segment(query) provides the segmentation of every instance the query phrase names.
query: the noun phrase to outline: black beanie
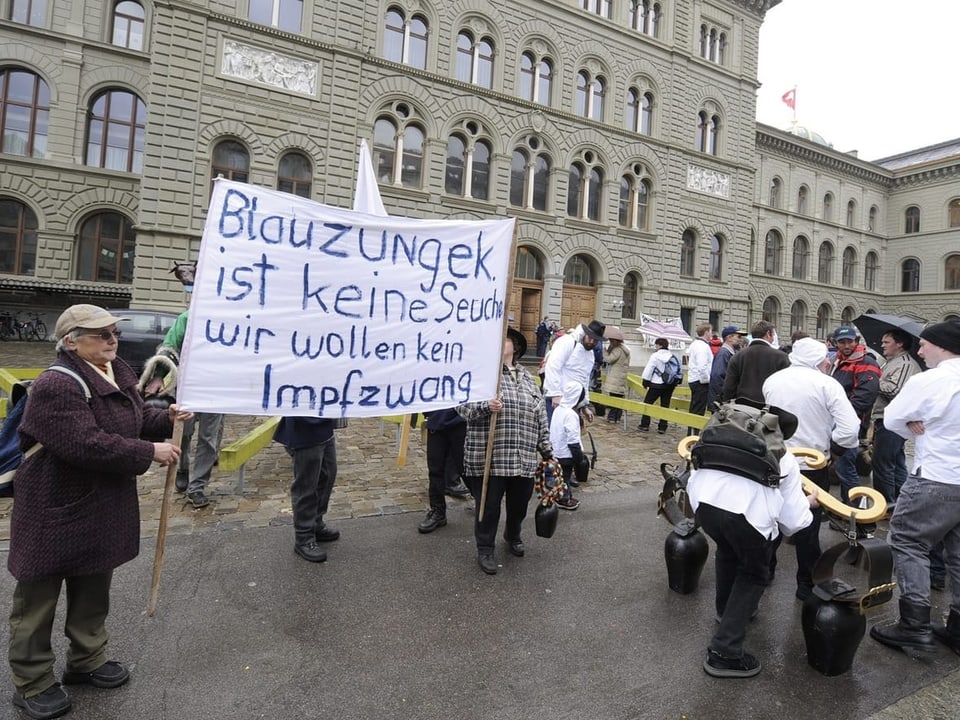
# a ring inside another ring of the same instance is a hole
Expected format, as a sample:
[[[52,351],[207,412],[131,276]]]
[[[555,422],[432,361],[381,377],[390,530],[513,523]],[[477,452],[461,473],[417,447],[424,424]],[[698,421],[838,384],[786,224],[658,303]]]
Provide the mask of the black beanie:
[[[921,333],[921,338],[935,345],[956,355],[960,355],[960,320],[949,320],[925,327]]]

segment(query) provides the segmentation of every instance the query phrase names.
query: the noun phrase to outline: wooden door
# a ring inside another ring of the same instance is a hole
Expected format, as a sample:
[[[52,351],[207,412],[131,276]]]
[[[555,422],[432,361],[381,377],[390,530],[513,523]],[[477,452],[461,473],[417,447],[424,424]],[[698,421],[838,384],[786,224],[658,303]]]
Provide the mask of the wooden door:
[[[588,323],[596,317],[596,289],[591,287],[564,285],[561,309],[561,325],[565,331],[581,323]]]

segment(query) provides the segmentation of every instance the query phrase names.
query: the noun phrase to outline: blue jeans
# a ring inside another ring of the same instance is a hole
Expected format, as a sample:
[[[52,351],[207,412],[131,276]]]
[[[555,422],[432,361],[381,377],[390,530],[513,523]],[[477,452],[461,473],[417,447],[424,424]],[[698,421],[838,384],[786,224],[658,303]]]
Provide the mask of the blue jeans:
[[[849,503],[849,490],[861,484],[860,477],[856,468],[856,459],[860,448],[848,448],[844,450],[843,454],[838,456],[835,462],[834,467],[838,479],[840,483],[841,495],[841,500],[845,503]]]
[[[888,503],[896,501],[907,476],[907,470],[904,446],[906,441],[903,437],[885,428],[882,419],[878,419],[875,424],[875,429],[873,442],[872,473],[874,488],[883,494]]]
[[[296,543],[300,545],[314,539],[316,531],[324,526],[323,515],[327,512],[330,498],[337,474],[337,462],[335,438],[318,445],[287,451],[293,459],[294,478],[291,487],[291,502]]]
[[[894,558],[901,598],[917,606],[930,606],[930,551],[942,540],[944,549],[944,563],[949,576],[952,595],[951,611],[960,612],[960,486],[934,482],[912,474],[903,486],[891,520],[888,539]]]

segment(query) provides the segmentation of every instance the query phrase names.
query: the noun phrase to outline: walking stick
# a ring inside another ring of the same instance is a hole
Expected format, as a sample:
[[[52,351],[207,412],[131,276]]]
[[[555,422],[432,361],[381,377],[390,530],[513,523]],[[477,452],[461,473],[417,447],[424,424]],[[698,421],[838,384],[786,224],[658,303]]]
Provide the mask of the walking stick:
[[[158,599],[159,582],[164,558],[165,540],[167,528],[169,502],[175,481],[179,463],[173,463],[167,467],[156,545],[149,602],[147,612],[148,617],[153,617],[156,610]],[[172,443],[178,447],[181,447],[183,432],[183,421],[175,419]]]

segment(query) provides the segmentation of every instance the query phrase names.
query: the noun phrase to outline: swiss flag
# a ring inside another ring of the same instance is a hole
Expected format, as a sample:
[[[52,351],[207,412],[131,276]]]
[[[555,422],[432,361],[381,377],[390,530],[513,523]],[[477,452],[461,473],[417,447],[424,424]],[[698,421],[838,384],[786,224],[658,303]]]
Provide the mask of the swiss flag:
[[[781,99],[786,105],[795,110],[796,94],[796,88],[790,90],[783,94]]]

